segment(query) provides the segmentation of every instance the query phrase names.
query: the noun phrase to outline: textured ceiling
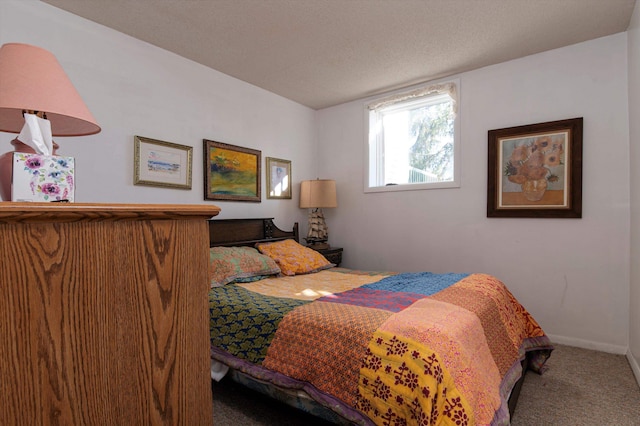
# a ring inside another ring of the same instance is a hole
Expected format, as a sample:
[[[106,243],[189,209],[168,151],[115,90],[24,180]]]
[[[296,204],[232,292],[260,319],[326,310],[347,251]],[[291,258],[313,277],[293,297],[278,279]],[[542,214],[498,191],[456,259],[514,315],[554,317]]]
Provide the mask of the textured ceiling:
[[[44,2],[104,25],[315,109],[319,109],[418,83],[624,31],[628,26],[636,0],[107,0],[43,0]]]

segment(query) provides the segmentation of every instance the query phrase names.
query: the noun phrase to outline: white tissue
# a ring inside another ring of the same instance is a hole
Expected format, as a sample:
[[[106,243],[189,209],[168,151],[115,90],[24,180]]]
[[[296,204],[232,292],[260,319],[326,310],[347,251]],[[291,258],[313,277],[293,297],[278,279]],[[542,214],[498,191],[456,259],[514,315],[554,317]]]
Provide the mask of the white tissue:
[[[210,368],[211,374],[211,378],[214,380],[219,381],[225,376],[229,369],[230,368],[226,365],[218,361],[211,359],[211,364]]]
[[[17,139],[36,150],[36,153],[48,156],[52,155],[52,148],[53,144],[52,139],[51,125],[50,121],[39,117],[37,115],[24,113],[25,123]]]

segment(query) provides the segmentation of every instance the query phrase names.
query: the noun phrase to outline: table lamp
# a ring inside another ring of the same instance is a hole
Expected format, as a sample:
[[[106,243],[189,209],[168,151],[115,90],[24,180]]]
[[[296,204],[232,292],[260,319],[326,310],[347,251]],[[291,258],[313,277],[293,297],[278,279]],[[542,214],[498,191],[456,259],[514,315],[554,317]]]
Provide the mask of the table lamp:
[[[98,133],[101,129],[53,54],[44,49],[32,45],[17,43],[8,43],[0,46],[0,131],[20,134],[11,142],[15,152],[38,153],[46,155],[53,155],[57,147],[51,136],[84,136]],[[7,152],[0,157],[0,195],[3,200],[11,200],[11,185],[13,152]]]
[[[313,209],[309,212],[308,221],[308,232],[305,240],[307,244],[317,249],[329,248],[328,239],[328,230],[322,210],[322,208],[333,208],[337,207],[336,185],[335,180],[323,179],[301,181],[300,203],[299,207],[304,208]]]

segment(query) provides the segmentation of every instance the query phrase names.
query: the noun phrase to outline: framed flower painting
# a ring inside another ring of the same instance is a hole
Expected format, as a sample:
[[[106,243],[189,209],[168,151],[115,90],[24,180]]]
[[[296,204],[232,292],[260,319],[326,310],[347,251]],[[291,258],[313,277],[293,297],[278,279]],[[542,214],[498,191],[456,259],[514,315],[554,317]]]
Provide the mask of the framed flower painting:
[[[494,130],[488,131],[488,178],[487,217],[577,218],[582,216],[582,142],[583,118],[569,119]]]

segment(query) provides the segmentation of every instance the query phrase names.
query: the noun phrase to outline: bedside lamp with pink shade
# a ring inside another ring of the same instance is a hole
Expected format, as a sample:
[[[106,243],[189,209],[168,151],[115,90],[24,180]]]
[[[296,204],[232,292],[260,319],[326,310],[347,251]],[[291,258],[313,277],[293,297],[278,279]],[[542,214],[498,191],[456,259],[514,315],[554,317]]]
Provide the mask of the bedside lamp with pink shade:
[[[8,43],[0,46],[0,131],[20,134],[11,141],[15,152],[36,153],[48,156],[54,155],[57,145],[52,141],[52,136],[82,136],[96,134],[101,130],[95,119],[84,103],[54,55],[45,49],[27,44],[15,43]],[[0,157],[0,195],[4,201],[11,200],[11,188],[13,152],[7,152]]]

